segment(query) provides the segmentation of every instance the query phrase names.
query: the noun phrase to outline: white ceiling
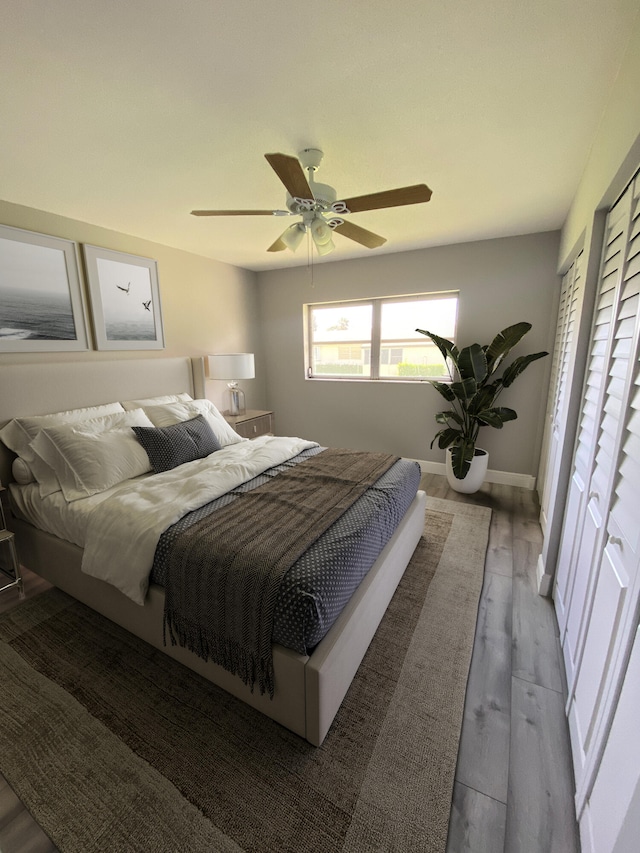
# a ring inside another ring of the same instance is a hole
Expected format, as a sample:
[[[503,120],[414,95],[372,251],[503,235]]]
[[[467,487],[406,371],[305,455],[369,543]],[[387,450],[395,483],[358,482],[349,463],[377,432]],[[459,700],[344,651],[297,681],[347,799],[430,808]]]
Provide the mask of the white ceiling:
[[[292,220],[265,217],[195,218],[191,208],[285,208],[285,191],[262,154],[269,152],[295,154],[304,147],[319,147],[326,153],[317,180],[335,186],[339,199],[426,181],[434,193],[429,204],[353,214],[352,221],[389,239],[381,249],[369,250],[336,234],[337,251],[321,262],[561,227],[580,178],[639,7],[639,0],[394,0],[324,0],[323,4],[274,0],[3,0],[0,33],[0,198],[124,232],[254,270],[307,263],[307,251],[270,253],[265,250]]]

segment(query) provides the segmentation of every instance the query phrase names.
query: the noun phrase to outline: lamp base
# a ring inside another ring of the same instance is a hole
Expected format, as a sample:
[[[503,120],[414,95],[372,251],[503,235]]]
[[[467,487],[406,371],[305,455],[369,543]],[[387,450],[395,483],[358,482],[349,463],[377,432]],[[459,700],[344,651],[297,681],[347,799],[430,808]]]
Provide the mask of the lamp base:
[[[230,398],[229,414],[233,416],[242,415],[246,414],[245,396],[244,391],[236,385],[238,383],[228,383]]]

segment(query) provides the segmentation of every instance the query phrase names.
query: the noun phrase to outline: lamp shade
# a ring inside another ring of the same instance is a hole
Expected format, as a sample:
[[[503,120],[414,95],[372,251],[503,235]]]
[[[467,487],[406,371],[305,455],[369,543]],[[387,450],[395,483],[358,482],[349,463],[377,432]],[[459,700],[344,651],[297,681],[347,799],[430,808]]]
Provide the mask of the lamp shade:
[[[226,353],[222,354],[208,355],[209,379],[229,380],[248,379],[255,377],[254,353]]]

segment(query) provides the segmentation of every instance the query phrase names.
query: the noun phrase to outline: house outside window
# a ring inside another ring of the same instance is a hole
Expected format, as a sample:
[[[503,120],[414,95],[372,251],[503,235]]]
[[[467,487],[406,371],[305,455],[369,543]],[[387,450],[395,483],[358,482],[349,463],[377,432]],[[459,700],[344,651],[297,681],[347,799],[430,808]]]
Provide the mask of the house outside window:
[[[306,337],[306,378],[356,379],[400,381],[422,381],[426,379],[449,379],[443,356],[429,338],[415,331],[416,327],[426,329],[448,339],[455,340],[457,320],[458,292],[441,292],[327,303],[313,303],[304,306]]]

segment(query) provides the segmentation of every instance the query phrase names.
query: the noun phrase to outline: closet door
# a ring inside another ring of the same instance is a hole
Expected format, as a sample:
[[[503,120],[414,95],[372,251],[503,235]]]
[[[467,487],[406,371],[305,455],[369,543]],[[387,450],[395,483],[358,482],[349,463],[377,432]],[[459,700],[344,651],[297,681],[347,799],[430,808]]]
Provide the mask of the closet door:
[[[564,276],[562,280],[558,319],[553,355],[543,446],[541,457],[543,461],[539,475],[539,483],[542,489],[540,519],[543,535],[547,530],[547,523],[553,511],[559,483],[559,473],[562,449],[566,436],[569,395],[568,391],[575,360],[577,325],[582,305],[584,288],[582,271],[583,253],[581,252]]]
[[[558,560],[554,597],[568,685],[572,686],[580,649],[579,640],[586,613],[589,592],[595,580],[596,558],[601,542],[603,511],[606,507],[607,493],[607,475],[602,452],[598,479],[592,483],[598,445],[599,426],[603,410],[607,375],[611,357],[611,330],[618,297],[630,218],[630,190],[628,190],[609,213],[605,229],[605,239],[583,398]]]
[[[640,182],[637,177],[608,215],[584,395],[560,551],[556,590],[556,604],[569,691],[567,708],[572,742],[579,819],[584,808],[588,824],[588,796],[596,776],[637,624],[639,595],[640,531],[638,507],[640,500],[640,389],[638,373],[640,322]]]
[[[640,409],[639,339],[640,335],[640,179],[636,179],[631,198],[631,216],[616,317],[612,329],[612,349],[596,465],[592,481],[598,489],[604,481],[606,469],[613,470],[608,500],[609,514],[604,520],[605,530],[603,553],[595,584],[591,613],[584,631],[584,648],[569,705],[570,720],[574,718],[582,736],[581,746],[585,756],[584,780],[577,783],[577,805],[581,805],[587,797],[600,760],[601,746],[606,739],[638,622],[638,606],[640,602]]]
[[[589,797],[591,824],[587,833],[587,844],[583,843],[583,853],[593,850],[603,853],[622,853],[635,850],[639,847],[637,833],[631,831],[634,821],[640,813],[640,739],[638,735],[638,710],[640,706],[640,627],[636,633],[612,725],[597,777]]]

